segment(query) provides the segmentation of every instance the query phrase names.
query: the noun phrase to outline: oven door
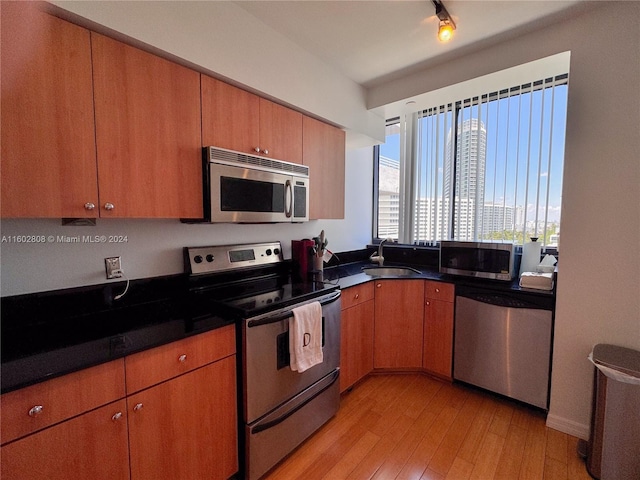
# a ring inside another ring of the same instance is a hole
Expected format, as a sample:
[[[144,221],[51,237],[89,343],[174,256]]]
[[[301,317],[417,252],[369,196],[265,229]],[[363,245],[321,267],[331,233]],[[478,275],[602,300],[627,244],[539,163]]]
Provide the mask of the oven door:
[[[211,162],[209,166],[210,196],[210,213],[212,222],[253,223],[266,223],[304,221],[308,219],[307,207],[308,195],[308,179],[273,172],[227,165]]]
[[[288,331],[289,321],[293,316],[291,311],[292,307],[245,320],[242,333],[243,348],[244,420],[248,425],[273,410],[339,368],[340,358],[340,290],[314,300],[322,304],[323,328],[323,362],[301,373],[290,370],[289,362],[289,342]]]

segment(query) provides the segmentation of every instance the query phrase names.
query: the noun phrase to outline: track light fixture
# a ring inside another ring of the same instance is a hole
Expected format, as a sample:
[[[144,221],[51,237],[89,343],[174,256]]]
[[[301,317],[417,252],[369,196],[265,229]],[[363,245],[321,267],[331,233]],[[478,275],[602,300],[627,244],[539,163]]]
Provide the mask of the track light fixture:
[[[453,32],[456,28],[455,22],[454,22],[441,0],[432,0],[435,7],[435,13],[439,20],[438,39],[442,42],[446,42],[450,40],[453,36]]]

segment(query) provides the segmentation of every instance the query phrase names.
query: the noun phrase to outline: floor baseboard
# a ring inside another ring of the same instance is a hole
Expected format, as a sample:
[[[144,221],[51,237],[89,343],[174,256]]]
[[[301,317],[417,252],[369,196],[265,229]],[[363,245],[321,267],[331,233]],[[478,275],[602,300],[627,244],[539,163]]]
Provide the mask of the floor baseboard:
[[[551,414],[547,414],[546,426],[581,439],[588,440],[590,431],[590,426]]]

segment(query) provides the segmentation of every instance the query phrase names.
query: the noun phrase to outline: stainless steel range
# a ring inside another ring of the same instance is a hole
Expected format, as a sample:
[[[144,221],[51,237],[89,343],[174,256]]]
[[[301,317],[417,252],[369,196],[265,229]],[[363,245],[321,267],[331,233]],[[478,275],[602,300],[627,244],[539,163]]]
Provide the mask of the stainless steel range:
[[[341,300],[339,287],[312,280],[300,283],[291,283],[288,262],[284,262],[280,242],[260,244],[185,248],[185,262],[191,285],[190,291],[203,316],[210,312],[235,318],[238,322],[238,343],[241,398],[242,424],[241,458],[244,453],[244,474],[246,479],[253,480],[261,477],[337,412],[339,405],[340,323]],[[322,342],[323,362],[300,373],[291,370],[289,363],[289,323],[293,317],[292,309],[312,302],[320,302],[322,310]]]

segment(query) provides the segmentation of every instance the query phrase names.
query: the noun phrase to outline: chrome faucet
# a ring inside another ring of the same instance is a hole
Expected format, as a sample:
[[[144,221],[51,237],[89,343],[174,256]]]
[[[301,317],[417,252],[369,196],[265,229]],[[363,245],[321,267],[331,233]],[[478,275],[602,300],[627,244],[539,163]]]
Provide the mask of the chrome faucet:
[[[383,249],[383,244],[388,241],[392,242],[395,241],[391,238],[388,238],[381,240],[378,247],[377,256],[375,251],[370,257],[370,260],[374,263],[378,263],[379,266],[382,267],[384,262]]]

